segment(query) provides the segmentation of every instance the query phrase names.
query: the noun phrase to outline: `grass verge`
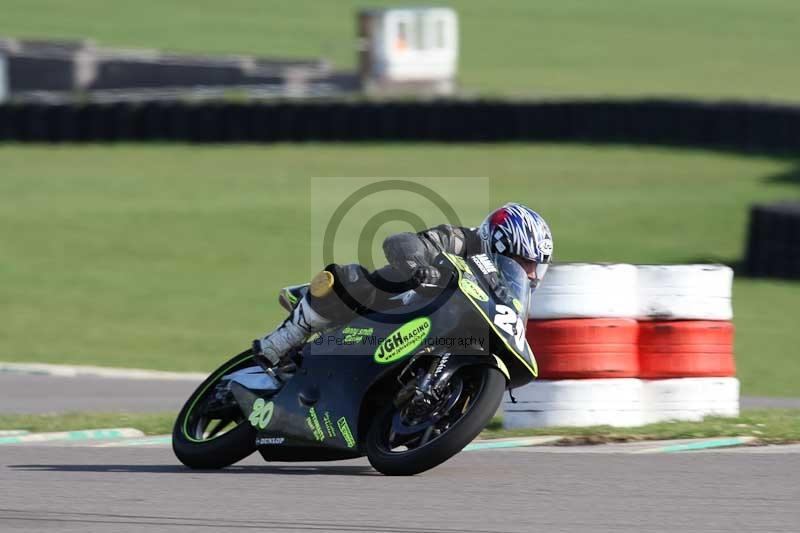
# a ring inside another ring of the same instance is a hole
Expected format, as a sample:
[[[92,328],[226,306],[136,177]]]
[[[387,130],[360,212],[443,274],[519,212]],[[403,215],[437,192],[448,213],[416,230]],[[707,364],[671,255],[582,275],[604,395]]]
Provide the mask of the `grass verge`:
[[[22,414],[0,415],[0,429],[14,429],[27,430],[35,433],[44,432],[69,431],[89,429],[114,428],[128,427],[138,429],[148,435],[157,435],[171,433],[173,424],[177,414],[172,412],[152,413],[93,413],[77,412],[61,414]]]
[[[545,435],[564,435],[563,444],[593,444],[647,440],[747,436],[756,436],[761,444],[779,444],[800,442],[800,409],[764,409],[744,411],[738,418],[723,418],[711,417],[701,422],[665,422],[633,428],[615,428],[608,426],[600,426],[580,428],[568,427],[556,427],[536,429],[503,430],[500,417],[496,417],[482,434],[480,438],[494,438]],[[0,429],[23,429],[35,432],[63,431],[117,427],[131,427],[139,429],[148,435],[170,434],[176,414],[171,412],[138,414],[130,413],[84,413],[0,415]]]
[[[747,436],[756,437],[761,444],[782,444],[800,442],[800,409],[761,409],[743,411],[738,418],[709,417],[700,422],[664,422],[631,428],[618,428],[607,426],[577,427],[554,427],[534,429],[503,430],[500,417],[496,417],[482,434],[483,438],[494,438],[545,435],[561,435],[565,437],[561,444],[594,444],[650,440]]]
[[[543,2],[508,0],[496,7],[479,0],[447,1],[458,11],[460,28],[459,81],[467,90],[488,94],[544,96],[603,95],[688,95],[715,98],[772,98],[797,100],[800,71],[797,67],[797,0],[687,0],[627,2],[623,0]],[[4,0],[0,35],[52,38],[90,37],[105,45],[219,53],[235,52],[278,57],[326,57],[338,68],[354,68],[357,57],[355,11],[361,7],[397,6],[396,0],[362,0],[271,2],[238,0],[233,8],[228,3],[199,0],[188,5],[180,0],[141,0],[137,2],[38,0]]]
[[[0,145],[0,258],[0,325],[0,360],[180,370],[211,370],[286,317],[275,301],[280,286],[307,281],[321,266],[312,259],[312,222],[319,211],[312,203],[313,193],[334,176],[489,176],[491,197],[465,188],[453,188],[446,200],[472,209],[460,214],[465,224],[476,225],[489,209],[511,199],[534,206],[548,219],[556,237],[556,260],[652,263],[735,261],[743,252],[749,204],[798,197],[798,159],[768,158],[676,149],[588,145],[384,145],[309,144],[301,145],[196,147],[180,145],[50,146]],[[800,371],[794,356],[800,337],[795,312],[800,295],[799,283],[737,278],[734,287],[737,367],[744,395],[797,396]],[[427,206],[413,197],[390,194],[372,196],[364,207],[366,215],[411,204],[416,212]],[[379,236],[410,228],[400,222],[382,226]],[[343,234],[336,245],[358,241],[359,234]],[[372,242],[374,258],[382,256],[379,237]],[[444,222],[442,215],[424,219],[430,226]],[[356,258],[345,253],[338,260],[346,263]],[[322,178],[312,190],[310,177]]]

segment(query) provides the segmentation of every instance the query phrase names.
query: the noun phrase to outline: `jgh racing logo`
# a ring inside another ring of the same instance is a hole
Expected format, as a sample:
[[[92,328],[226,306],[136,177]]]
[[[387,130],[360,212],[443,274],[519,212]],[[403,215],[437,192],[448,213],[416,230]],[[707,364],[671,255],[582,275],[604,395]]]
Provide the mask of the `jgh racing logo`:
[[[379,345],[374,354],[374,361],[381,364],[393,362],[409,354],[421,344],[427,336],[431,327],[431,323],[427,316],[410,321],[393,332]]]

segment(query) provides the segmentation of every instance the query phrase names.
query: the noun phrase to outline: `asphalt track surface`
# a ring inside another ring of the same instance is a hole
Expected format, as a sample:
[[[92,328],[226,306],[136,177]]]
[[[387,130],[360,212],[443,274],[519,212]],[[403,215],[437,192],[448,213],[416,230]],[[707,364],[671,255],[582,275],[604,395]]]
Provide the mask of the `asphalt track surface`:
[[[630,454],[640,444],[570,447],[549,446],[465,452],[430,472],[411,478],[389,478],[376,473],[364,459],[332,463],[265,463],[256,455],[231,468],[214,472],[190,471],[178,463],[168,446],[111,447],[53,444],[0,446],[0,532],[215,531],[415,532],[454,533],[549,531],[582,532],[643,531],[720,532],[725,531],[800,532],[800,445],[666,454]],[[0,413],[77,411],[177,411],[197,384],[186,382],[0,374]],[[743,406],[799,407],[800,399],[743,399]]]
[[[123,411],[132,412],[155,412],[178,411],[199,383],[189,381],[159,381],[124,379],[114,379],[95,377],[69,377],[16,374],[0,374],[0,414],[90,411],[99,412]]]
[[[190,381],[159,381],[90,377],[68,377],[16,374],[0,374],[0,389],[1,393],[0,414],[89,411],[102,412],[120,411],[135,412],[155,412],[178,411],[198,384]],[[742,409],[775,407],[790,408],[800,408],[800,398],[778,398],[744,397],[741,403]]]
[[[408,479],[378,475],[363,458],[339,463],[266,464],[256,456],[223,471],[190,471],[177,463],[169,448],[104,448],[44,446],[4,446],[0,452],[0,531],[119,532],[260,531],[477,533],[482,532],[675,532],[797,532],[800,525],[800,454],[748,449],[743,453],[704,452],[646,455],[577,452],[586,448],[523,448],[462,453],[434,470]]]

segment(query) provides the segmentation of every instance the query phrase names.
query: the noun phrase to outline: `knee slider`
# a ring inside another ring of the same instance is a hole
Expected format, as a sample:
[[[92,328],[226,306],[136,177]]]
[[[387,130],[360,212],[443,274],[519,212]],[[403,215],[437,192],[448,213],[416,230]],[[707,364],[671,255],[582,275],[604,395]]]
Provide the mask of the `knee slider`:
[[[312,278],[309,289],[312,296],[316,298],[323,298],[333,291],[334,281],[334,274],[326,270],[323,270]]]
[[[309,301],[315,311],[326,317],[340,317],[344,319],[367,308],[373,303],[375,296],[375,288],[371,282],[367,270],[356,264],[341,265],[331,264],[313,278],[311,284]]]

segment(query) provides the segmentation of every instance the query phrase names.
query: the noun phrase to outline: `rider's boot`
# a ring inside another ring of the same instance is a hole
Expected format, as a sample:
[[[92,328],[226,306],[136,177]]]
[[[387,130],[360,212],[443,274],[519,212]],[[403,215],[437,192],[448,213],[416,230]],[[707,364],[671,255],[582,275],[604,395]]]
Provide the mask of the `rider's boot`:
[[[294,348],[303,344],[313,335],[331,325],[332,321],[319,313],[322,300],[333,296],[332,291],[335,277],[330,272],[323,270],[312,279],[308,293],[299,301],[290,314],[276,329],[262,338],[253,341],[253,351],[262,366],[269,367],[277,366],[286,355]]]

